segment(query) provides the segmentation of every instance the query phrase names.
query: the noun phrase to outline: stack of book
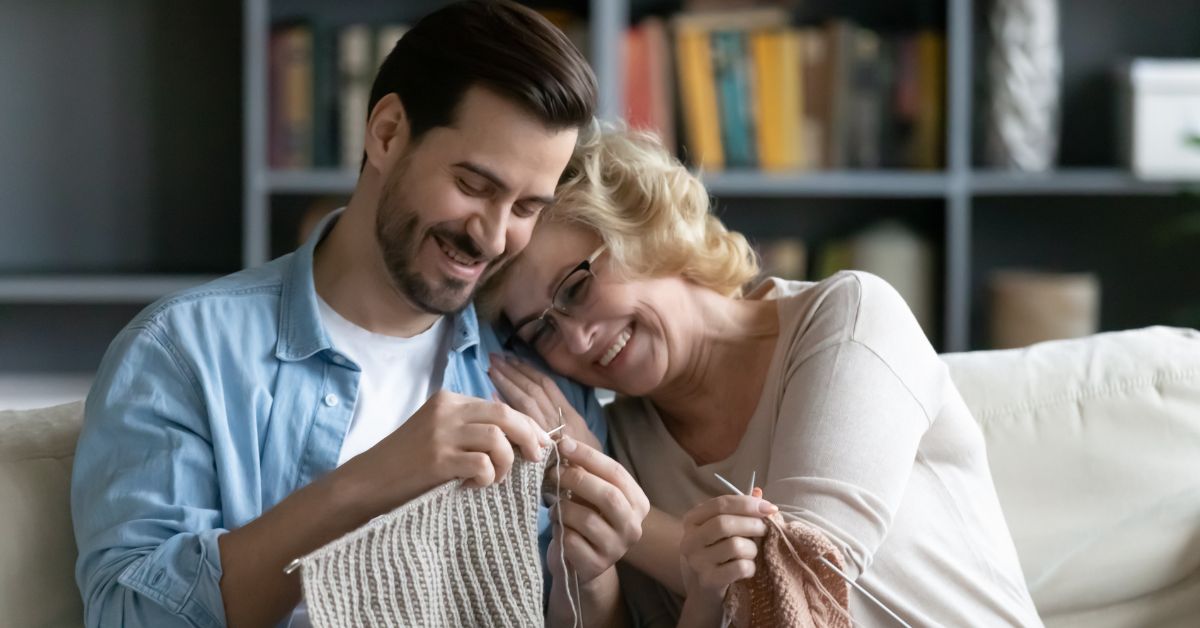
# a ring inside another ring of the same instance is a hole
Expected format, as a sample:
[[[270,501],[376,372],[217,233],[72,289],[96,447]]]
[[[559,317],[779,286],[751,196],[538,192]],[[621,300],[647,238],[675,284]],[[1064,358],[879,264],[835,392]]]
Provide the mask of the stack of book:
[[[269,58],[269,163],[275,169],[342,168],[357,170],[361,164],[371,85],[377,69],[407,29],[403,24],[378,25],[356,24],[336,28],[317,26],[307,23],[290,23],[275,26],[271,31]]]
[[[371,87],[378,69],[408,28],[404,23],[385,23],[334,25],[314,19],[274,24],[269,41],[269,151],[269,166],[274,169],[340,168],[356,171],[361,167]],[[587,50],[586,23],[571,12],[546,9],[541,13],[566,33],[580,50]]]
[[[720,12],[684,12],[671,18],[673,59],[661,25],[652,18],[638,25],[627,37],[625,110],[632,125],[655,129],[669,139],[674,125],[667,112],[672,110],[672,90],[663,68],[675,67],[685,144],[683,157],[707,172],[732,168],[784,171],[861,168],[939,169],[943,163],[945,103],[945,34],[931,29],[883,34],[841,18],[820,26],[792,27],[786,10],[770,8]]]

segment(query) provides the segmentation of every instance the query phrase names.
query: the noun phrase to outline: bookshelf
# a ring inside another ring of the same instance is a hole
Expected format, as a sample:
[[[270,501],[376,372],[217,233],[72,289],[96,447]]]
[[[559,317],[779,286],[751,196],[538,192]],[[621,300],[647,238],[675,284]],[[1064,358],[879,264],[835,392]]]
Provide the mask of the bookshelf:
[[[927,0],[910,3],[814,0],[789,6],[793,24],[816,24],[839,17],[884,30],[900,25],[933,25],[945,34],[943,167],[932,170],[889,169],[775,172],[731,168],[702,174],[724,220],[753,238],[765,240],[782,233],[820,239],[841,237],[876,220],[900,221],[935,244],[937,321],[930,335],[941,350],[952,351],[986,347],[987,274],[1009,266],[1085,271],[1071,260],[1095,257],[1064,233],[1065,242],[1045,243],[1062,251],[1061,256],[1008,255],[992,235],[994,221],[1020,223],[1023,208],[1031,205],[1068,216],[1072,210],[1057,208],[1091,204],[1113,214],[1111,231],[1130,234],[1130,225],[1120,225],[1120,207],[1172,206],[1149,221],[1143,211],[1127,219],[1143,235],[1174,213],[1188,213],[1188,183],[1142,182],[1120,167],[1116,149],[1111,67],[1122,56],[1163,54],[1200,56],[1199,9],[1163,0],[1149,0],[1158,12],[1141,31],[1117,0],[1062,0],[1064,77],[1061,167],[1048,174],[1033,175],[990,170],[981,159],[986,31],[987,0]],[[595,0],[549,4],[570,9],[588,18],[589,56],[600,80],[600,111],[607,119],[623,114],[626,65],[622,56],[626,30],[649,15],[669,19],[683,8],[678,0]],[[284,214],[304,195],[348,195],[356,177],[340,170],[281,171],[262,167],[263,159],[248,152],[246,179],[261,184],[247,190],[247,252],[259,252],[247,264],[283,250],[270,242],[273,198]],[[321,8],[309,0],[258,0],[245,3],[248,44],[263,41],[272,21],[297,12],[318,13],[335,20],[341,11],[357,19],[372,19],[371,9],[360,1],[339,9]],[[1105,294],[1103,329],[1174,321],[1169,313],[1181,309],[1158,300],[1159,308],[1136,313],[1136,306],[1111,301]],[[1135,281],[1140,272],[1157,272],[1151,254],[1113,270],[1102,264],[1104,282],[1123,294],[1116,282]],[[249,94],[246,127],[247,147],[262,139],[261,95]],[[1103,44],[1073,25],[1082,23],[1112,36]],[[252,57],[247,67],[251,75],[266,76]],[[266,84],[247,77],[247,91]],[[420,3],[418,14],[437,3]],[[1170,31],[1166,38],[1150,28]],[[1200,302],[1200,288],[1190,295]],[[1037,230],[1036,220],[1024,227]]]
[[[346,197],[355,185],[355,172],[337,168],[274,170],[268,160],[269,41],[272,25],[295,19],[317,19],[333,25],[412,20],[445,3],[441,0],[383,3],[369,1],[265,0],[166,7],[152,0],[97,0],[0,11],[0,70],[21,88],[0,105],[0,196],[0,372],[93,370],[109,340],[141,307],[161,296],[286,252],[301,207],[317,197]],[[795,22],[812,24],[840,16],[881,28],[918,21],[935,24],[945,33],[944,166],[933,170],[881,169],[767,173],[737,168],[703,174],[725,222],[758,240],[791,233],[817,245],[883,219],[901,222],[932,243],[937,276],[935,346],[944,351],[986,348],[987,283],[990,272],[1011,267],[1097,271],[1103,283],[1102,330],[1162,323],[1189,324],[1188,312],[1200,304],[1200,283],[1193,269],[1200,240],[1162,236],[1200,211],[1195,182],[1140,182],[1121,167],[1116,145],[1114,63],[1127,56],[1200,56],[1200,5],[1169,0],[1146,0],[1132,16],[1121,0],[1060,0],[1064,70],[1059,168],[1045,175],[1025,175],[988,169],[981,158],[988,0],[920,0],[909,4],[874,0],[811,0],[793,5]],[[532,4],[574,12],[586,22],[587,53],[600,81],[600,113],[610,119],[622,114],[624,70],[622,47],[626,29],[649,14],[668,18],[682,9],[680,0],[570,0]],[[72,52],[82,47],[92,52],[84,60]]]

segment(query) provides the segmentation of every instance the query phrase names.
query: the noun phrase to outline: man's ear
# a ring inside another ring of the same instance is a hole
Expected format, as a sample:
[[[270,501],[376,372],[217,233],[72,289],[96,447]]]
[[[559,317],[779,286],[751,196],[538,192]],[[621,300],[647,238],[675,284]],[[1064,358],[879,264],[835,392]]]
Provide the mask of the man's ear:
[[[402,154],[410,139],[410,125],[403,105],[398,95],[394,93],[389,93],[378,101],[371,111],[368,119],[364,144],[366,163],[380,173],[388,172],[387,162],[398,154]]]

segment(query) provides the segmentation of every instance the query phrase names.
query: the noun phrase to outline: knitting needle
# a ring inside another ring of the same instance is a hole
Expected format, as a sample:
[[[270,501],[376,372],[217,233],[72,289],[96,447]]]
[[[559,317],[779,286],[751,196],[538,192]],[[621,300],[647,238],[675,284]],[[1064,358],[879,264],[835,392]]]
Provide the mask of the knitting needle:
[[[566,427],[566,425],[564,424],[547,431],[546,434],[548,436],[552,435]]]
[[[752,494],[754,489],[756,485],[756,470],[752,471],[751,485],[749,489],[748,488],[747,494]]]
[[[911,628],[911,626],[895,614],[886,606],[845,574],[837,567],[821,555],[816,556],[822,563],[833,571],[853,587],[873,602],[883,610],[897,622],[906,628]],[[714,473],[715,477],[739,495],[746,496],[743,492],[727,480],[718,474]]]

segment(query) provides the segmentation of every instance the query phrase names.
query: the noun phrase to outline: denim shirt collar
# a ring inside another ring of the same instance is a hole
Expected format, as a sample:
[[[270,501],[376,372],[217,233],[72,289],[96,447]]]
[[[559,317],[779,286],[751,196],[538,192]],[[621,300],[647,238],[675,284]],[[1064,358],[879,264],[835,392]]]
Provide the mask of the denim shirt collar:
[[[299,361],[310,357],[319,352],[331,349],[332,345],[324,328],[319,311],[313,273],[313,260],[315,248],[330,230],[345,208],[340,208],[322,220],[305,243],[288,258],[282,286],[280,310],[280,331],[275,353],[276,357],[283,361]],[[473,303],[469,303],[462,311],[452,315],[453,329],[452,352],[462,353],[478,345],[480,341],[479,326]]]

